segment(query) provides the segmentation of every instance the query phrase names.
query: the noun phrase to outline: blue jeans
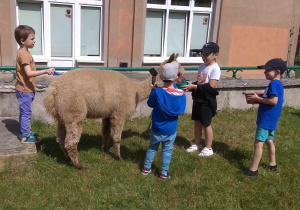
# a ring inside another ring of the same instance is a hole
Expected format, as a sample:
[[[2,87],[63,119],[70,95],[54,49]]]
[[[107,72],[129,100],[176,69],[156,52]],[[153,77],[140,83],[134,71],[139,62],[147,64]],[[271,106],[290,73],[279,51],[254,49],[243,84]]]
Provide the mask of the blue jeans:
[[[147,151],[146,156],[144,163],[144,168],[150,169],[155,155],[159,147],[160,143],[161,141],[162,143],[162,160],[161,173],[163,174],[167,174],[172,155],[173,144],[175,140],[177,131],[171,135],[162,135],[151,131],[150,140],[150,144]]]
[[[35,97],[35,93],[24,93],[16,90],[16,96],[19,103],[19,111],[20,111],[19,115],[20,133],[21,131],[22,135],[26,135],[30,133],[30,128],[31,112],[32,114],[31,108],[31,104]]]

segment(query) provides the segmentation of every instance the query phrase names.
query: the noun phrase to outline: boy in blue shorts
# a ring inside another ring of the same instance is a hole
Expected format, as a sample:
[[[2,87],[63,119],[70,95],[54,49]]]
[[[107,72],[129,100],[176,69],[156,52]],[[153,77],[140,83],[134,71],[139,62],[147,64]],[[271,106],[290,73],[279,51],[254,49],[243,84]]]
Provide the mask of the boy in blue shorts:
[[[264,72],[266,79],[271,81],[264,93],[262,98],[256,94],[248,97],[248,100],[259,102],[259,105],[257,117],[257,126],[254,147],[254,154],[252,164],[249,170],[244,171],[244,175],[253,177],[258,175],[258,167],[262,156],[263,148],[264,143],[266,143],[268,151],[269,159],[269,165],[266,167],[276,174],[277,168],[275,156],[275,146],[273,141],[274,133],[277,128],[277,123],[280,117],[283,103],[284,91],[282,83],[280,80],[282,74],[286,71],[287,67],[285,62],[281,59],[272,59],[263,65],[257,67],[261,69],[265,69],[265,72]]]

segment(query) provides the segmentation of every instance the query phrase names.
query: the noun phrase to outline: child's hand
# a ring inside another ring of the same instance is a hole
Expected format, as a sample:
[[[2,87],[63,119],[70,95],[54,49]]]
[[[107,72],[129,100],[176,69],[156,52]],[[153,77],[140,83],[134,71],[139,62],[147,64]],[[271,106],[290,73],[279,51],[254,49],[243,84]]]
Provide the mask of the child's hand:
[[[151,88],[153,89],[157,88],[157,84],[155,83],[152,85],[151,83]]]
[[[188,81],[187,80],[188,85],[187,86],[183,86],[182,89],[182,90],[187,91],[189,91],[197,89],[197,85],[195,85],[191,83]]]
[[[255,93],[252,94],[254,95],[247,96],[247,100],[255,102],[256,101],[258,101],[258,99],[262,98],[260,97]]]
[[[206,76],[206,75],[201,72],[200,72],[197,78],[197,85],[201,85],[205,84]]]
[[[53,75],[53,72],[56,70],[54,68],[50,68],[46,70],[45,69],[45,73],[47,73],[49,75]]]

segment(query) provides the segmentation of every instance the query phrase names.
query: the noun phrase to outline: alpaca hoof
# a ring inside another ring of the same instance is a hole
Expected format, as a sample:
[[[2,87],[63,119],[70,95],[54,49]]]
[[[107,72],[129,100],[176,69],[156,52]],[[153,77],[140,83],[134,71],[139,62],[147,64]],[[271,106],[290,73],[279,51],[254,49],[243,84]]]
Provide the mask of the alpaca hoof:
[[[115,157],[116,162],[117,161],[120,161],[120,157]]]
[[[74,167],[77,169],[83,171],[87,170],[87,168],[82,166],[78,166],[80,167]]]

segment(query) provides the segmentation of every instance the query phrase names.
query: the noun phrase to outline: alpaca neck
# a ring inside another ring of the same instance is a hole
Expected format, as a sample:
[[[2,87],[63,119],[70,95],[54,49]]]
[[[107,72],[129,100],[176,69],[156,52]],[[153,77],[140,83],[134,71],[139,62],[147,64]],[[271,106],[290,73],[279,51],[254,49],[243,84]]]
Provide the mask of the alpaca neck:
[[[151,87],[152,77],[149,77],[149,78],[141,82],[137,82],[136,86],[137,96],[137,101],[138,103],[149,97],[149,95],[151,91]]]

